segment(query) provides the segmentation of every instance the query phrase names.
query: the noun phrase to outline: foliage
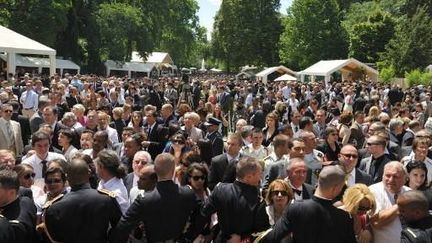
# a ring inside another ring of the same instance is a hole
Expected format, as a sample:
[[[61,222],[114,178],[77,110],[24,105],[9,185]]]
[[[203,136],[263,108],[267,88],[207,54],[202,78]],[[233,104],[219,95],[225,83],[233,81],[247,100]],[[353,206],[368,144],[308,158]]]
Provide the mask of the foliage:
[[[219,10],[216,15],[214,25],[214,31],[212,35],[212,53],[214,57],[223,60],[228,71],[233,68],[237,68],[247,64],[272,66],[279,63],[278,52],[278,41],[282,29],[280,17],[278,11],[280,4],[280,0],[224,0]]]
[[[390,65],[392,66],[384,67],[381,70],[380,68],[379,77],[380,81],[381,81],[388,84],[395,76],[396,72],[394,66]]]
[[[346,33],[341,26],[342,15],[340,13],[335,0],[324,1],[316,0],[295,0],[289,11],[288,16],[284,23],[285,28],[280,39],[280,48],[279,53],[282,62],[295,69],[302,69],[320,60],[331,59],[343,59],[347,57],[347,48]]]
[[[396,72],[400,75],[410,70],[413,70],[420,67],[423,68],[432,63],[432,32],[430,31],[432,27],[432,20],[424,8],[418,8],[416,14],[411,17],[406,15],[402,17],[396,29],[396,33],[393,39],[392,38],[386,47],[386,51],[381,56],[381,60],[385,62],[388,65],[394,65]]]
[[[96,14],[96,21],[101,40],[100,51],[101,49],[101,59],[104,60],[110,59],[120,61],[126,61],[130,60],[133,47],[139,51],[142,56],[145,56],[146,52],[152,51],[152,41],[148,32],[147,25],[144,21],[143,14],[142,12],[130,5],[122,3],[110,3],[108,4],[101,4]],[[137,43],[144,43],[138,45]]]
[[[350,57],[353,57],[361,61],[371,63],[378,61],[379,57],[379,53],[385,51],[385,47],[394,34],[395,21],[393,19],[389,14],[380,10],[377,10],[371,14],[366,22],[361,22],[353,26],[349,31],[349,42],[350,40],[349,53]]]
[[[413,86],[423,84],[421,83],[422,79],[422,72],[418,69],[416,69],[409,72],[405,72],[405,78],[408,80],[409,86]]]

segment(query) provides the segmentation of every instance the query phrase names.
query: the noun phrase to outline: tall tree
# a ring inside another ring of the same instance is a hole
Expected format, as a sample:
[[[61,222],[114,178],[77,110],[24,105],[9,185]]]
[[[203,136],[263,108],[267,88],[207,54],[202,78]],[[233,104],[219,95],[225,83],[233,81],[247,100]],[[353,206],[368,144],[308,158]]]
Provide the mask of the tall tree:
[[[380,10],[376,10],[371,14],[366,22],[361,22],[354,25],[349,31],[349,40],[350,44],[349,49],[349,56],[364,62],[374,63],[378,61],[379,57],[379,53],[385,51],[385,47],[394,34],[395,22],[389,14]]]
[[[432,32],[430,31],[432,28],[432,18],[424,7],[418,7],[415,14],[411,17],[406,15],[402,17],[396,31],[395,37],[391,39],[386,48],[386,52],[382,54],[381,59],[388,66],[393,65],[395,68],[398,75],[402,75],[406,72],[418,68],[423,68],[432,63]]]
[[[280,0],[224,0],[215,18],[212,40],[213,52],[216,58],[222,59],[228,71],[234,68],[249,64],[264,66],[269,66],[278,63],[278,57],[277,53],[278,47],[278,39],[282,30],[281,25],[281,20],[278,11],[280,4]]]
[[[348,47],[346,39],[346,33],[341,26],[342,17],[336,4],[335,0],[322,1],[318,0],[295,0],[289,10],[288,15],[285,21],[285,28],[280,40],[280,49],[279,53],[282,62],[295,69],[302,69],[322,59],[339,59],[347,57]]]

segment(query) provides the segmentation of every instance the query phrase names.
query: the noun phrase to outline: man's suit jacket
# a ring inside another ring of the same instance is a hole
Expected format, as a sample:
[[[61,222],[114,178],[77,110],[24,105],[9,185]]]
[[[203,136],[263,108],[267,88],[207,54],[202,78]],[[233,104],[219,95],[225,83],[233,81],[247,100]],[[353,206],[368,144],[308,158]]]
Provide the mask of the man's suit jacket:
[[[302,198],[303,200],[310,199],[311,199],[314,194],[315,189],[312,185],[305,183],[303,183],[302,188]]]
[[[268,175],[264,178],[264,182],[262,184],[262,190],[267,190],[271,182],[272,182],[277,179],[283,179],[287,177],[287,167],[289,163],[289,161],[285,162],[279,162],[274,164],[270,167]],[[310,168],[306,168],[307,170],[306,180],[304,181],[311,181],[312,171]]]
[[[15,151],[14,151],[18,157],[22,157],[21,156],[24,150],[24,146],[22,138],[22,133],[20,125],[18,122],[11,120],[11,125],[12,131],[14,135]],[[2,122],[0,123],[1,124],[0,131],[0,149],[10,149],[8,146],[8,141],[12,140],[11,139],[8,134],[6,126],[3,122],[6,121],[2,118],[1,117]]]
[[[68,96],[66,97],[66,101],[69,108],[71,108],[75,105],[77,104],[81,104],[83,103],[80,96],[78,94],[76,97]]]
[[[128,194],[129,194],[132,187],[133,187],[133,183],[134,173],[132,172],[128,174],[127,173],[126,177],[123,178],[123,182],[127,190]]]
[[[360,183],[364,184],[368,186],[372,184],[373,184],[372,176],[364,172],[357,168],[355,168],[355,183]]]
[[[153,160],[155,159],[158,154],[162,153],[163,150],[165,146],[166,142],[168,138],[168,133],[165,128],[160,125],[161,124],[156,124],[150,131],[148,135],[148,140],[150,144],[147,149],[147,150],[150,154],[151,155]]]
[[[197,142],[201,139],[203,139],[203,134],[202,130],[196,127],[192,127],[189,136],[188,134],[188,138],[189,138],[196,143]],[[185,130],[185,128],[184,126],[181,128],[184,132]]]
[[[21,133],[24,146],[28,144],[32,133],[31,132],[29,118],[26,117],[18,114],[19,113],[13,113],[13,114],[11,119],[18,122],[20,124],[21,128]]]
[[[223,153],[224,149],[224,145],[222,135],[217,131],[210,134],[207,134],[207,139],[209,139],[211,143],[212,147],[212,157],[214,157]]]
[[[40,125],[44,122],[44,121],[42,117],[42,113],[39,111],[37,112],[35,112],[32,117],[31,117],[29,121],[30,121],[30,129],[32,134],[39,130]]]
[[[384,168],[385,164],[391,161],[391,160],[387,154],[385,154],[382,162],[378,168],[376,168],[376,172],[374,177],[370,174],[370,170],[372,162],[372,156],[367,157],[361,160],[360,165],[357,169],[361,170],[372,177],[372,183],[377,183],[381,181],[382,179]]]
[[[223,152],[223,154],[216,156],[212,158],[210,167],[209,172],[209,176],[208,185],[211,190],[220,182],[233,182],[235,179],[235,164],[229,165],[228,160],[227,154]]]

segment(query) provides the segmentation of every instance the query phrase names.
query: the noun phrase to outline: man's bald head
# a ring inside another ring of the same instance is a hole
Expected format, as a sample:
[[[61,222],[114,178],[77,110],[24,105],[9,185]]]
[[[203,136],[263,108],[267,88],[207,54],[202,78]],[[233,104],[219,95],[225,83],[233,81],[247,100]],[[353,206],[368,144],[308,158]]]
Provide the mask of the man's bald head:
[[[174,156],[168,153],[162,153],[157,156],[154,163],[154,169],[158,177],[158,181],[166,180],[170,180],[173,178],[175,165],[175,160]]]
[[[89,168],[86,162],[82,159],[74,158],[70,163],[69,171],[67,175],[68,181],[71,186],[76,185],[84,184],[89,182],[89,178],[90,172]]]

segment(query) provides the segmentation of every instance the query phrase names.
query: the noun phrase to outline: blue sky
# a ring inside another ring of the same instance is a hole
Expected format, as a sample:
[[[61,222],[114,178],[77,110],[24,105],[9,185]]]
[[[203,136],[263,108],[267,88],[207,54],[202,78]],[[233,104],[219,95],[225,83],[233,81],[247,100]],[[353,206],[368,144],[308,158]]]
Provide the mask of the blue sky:
[[[222,0],[198,0],[198,3],[200,8],[198,14],[200,22],[200,25],[206,27],[208,31],[207,35],[209,40],[210,38],[210,34],[212,30],[214,19],[214,17],[219,8],[221,3],[222,3]],[[286,14],[286,10],[291,4],[293,0],[280,0],[281,4],[280,12],[284,14]]]

